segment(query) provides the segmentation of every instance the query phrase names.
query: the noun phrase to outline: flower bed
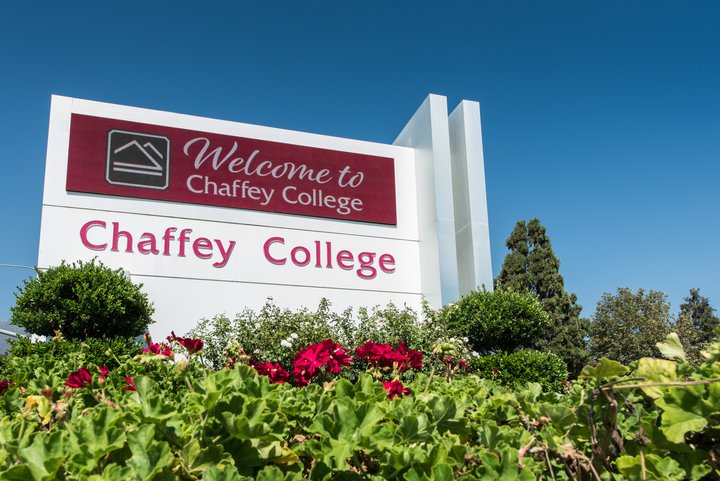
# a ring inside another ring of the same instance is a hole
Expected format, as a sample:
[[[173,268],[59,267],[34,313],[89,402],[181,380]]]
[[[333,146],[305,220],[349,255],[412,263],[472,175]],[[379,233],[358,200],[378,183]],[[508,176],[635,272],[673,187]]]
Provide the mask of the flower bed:
[[[422,354],[401,344],[368,343],[349,353],[331,339],[300,348],[291,367],[268,361],[256,362],[236,344],[227,350],[226,367],[215,371],[202,365],[203,341],[172,335],[165,344],[148,341],[145,351],[132,358],[119,359],[115,368],[76,364],[81,358],[57,362],[50,357],[34,356],[6,360],[0,386],[0,479],[47,480],[202,479],[206,480],[395,479],[413,480],[494,479],[718,479],[720,454],[720,344],[712,345],[706,362],[696,369],[684,363],[682,349],[673,337],[660,346],[668,359],[642,359],[634,371],[607,359],[585,369],[581,380],[568,385],[565,393],[544,392],[537,383],[511,390],[462,370],[462,364],[441,349]],[[352,364],[359,363],[366,369],[352,382],[339,376]]]

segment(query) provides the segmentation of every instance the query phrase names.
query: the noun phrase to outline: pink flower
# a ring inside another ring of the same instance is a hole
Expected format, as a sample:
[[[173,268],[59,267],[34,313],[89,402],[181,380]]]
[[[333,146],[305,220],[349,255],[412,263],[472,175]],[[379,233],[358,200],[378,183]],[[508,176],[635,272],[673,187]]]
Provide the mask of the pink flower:
[[[98,368],[101,373],[100,378],[100,380],[104,381],[107,377],[108,376],[109,370],[106,366],[99,366]]]
[[[396,379],[396,380],[385,382],[383,384],[384,389],[388,392],[388,396],[391,400],[397,397],[401,397],[406,396],[411,394],[413,392],[408,388],[403,386],[403,385],[400,381]]]
[[[168,336],[168,341],[176,341],[186,349],[190,355],[194,354],[202,350],[204,345],[201,339],[195,338],[196,339],[179,337],[175,335],[174,331],[171,331],[171,336]]]
[[[10,381],[0,380],[0,395],[4,394],[8,389],[10,385]]]
[[[253,366],[258,373],[269,377],[271,383],[275,383],[279,384],[284,383],[289,380],[290,375],[287,371],[283,369],[279,363],[274,363],[266,362],[264,363],[260,363]]]
[[[74,388],[81,388],[92,385],[92,380],[90,372],[86,368],[82,367],[80,369],[70,374],[65,384],[69,387]]]
[[[125,381],[128,385],[127,384],[124,388],[125,391],[136,391],[136,387],[132,377],[128,376],[126,378],[125,376]]]
[[[174,358],[174,354],[169,345],[165,343],[150,343],[147,348],[145,348],[141,351],[144,353],[148,353],[148,352],[153,354],[166,356],[170,358]]]

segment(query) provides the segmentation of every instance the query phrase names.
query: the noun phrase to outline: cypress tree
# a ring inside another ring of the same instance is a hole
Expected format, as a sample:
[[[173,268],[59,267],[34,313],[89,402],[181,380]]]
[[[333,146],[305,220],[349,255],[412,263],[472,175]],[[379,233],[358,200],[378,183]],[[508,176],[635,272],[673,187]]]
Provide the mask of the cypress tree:
[[[588,325],[587,321],[579,318],[582,307],[578,305],[576,295],[566,293],[563,277],[559,273],[560,263],[553,250],[545,229],[537,218],[533,218],[527,223],[523,220],[518,221],[506,244],[510,252],[506,256],[500,273],[495,282],[495,288],[499,289],[534,292],[549,315],[552,321],[535,344],[538,349],[550,351],[561,357],[566,363],[571,376],[576,376],[589,359],[586,343]]]
[[[685,302],[680,305],[680,313],[675,327],[682,342],[689,361],[694,364],[700,363],[703,359],[700,352],[706,349],[710,342],[717,337],[716,328],[720,327],[720,318],[714,314],[715,309],[711,306],[708,298],[700,295],[699,289],[690,289],[690,296],[685,298]]]

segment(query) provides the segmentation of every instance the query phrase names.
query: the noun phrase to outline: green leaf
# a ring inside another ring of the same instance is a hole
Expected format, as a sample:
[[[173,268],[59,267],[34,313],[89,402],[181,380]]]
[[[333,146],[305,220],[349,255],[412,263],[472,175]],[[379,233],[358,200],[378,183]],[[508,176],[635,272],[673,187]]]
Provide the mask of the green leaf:
[[[401,444],[407,444],[428,441],[432,438],[428,430],[428,420],[426,414],[419,414],[421,415],[410,416],[406,416],[401,419],[397,434],[399,435]]]
[[[654,383],[669,382],[676,381],[677,377],[677,364],[673,361],[651,358],[642,358],[639,362],[637,371],[638,375],[645,378],[645,382]],[[642,389],[645,394],[654,399],[658,399],[663,396],[662,387],[643,387]]]
[[[134,473],[132,468],[127,466],[120,466],[114,463],[109,465],[103,470],[102,475],[91,475],[88,479],[88,481],[125,481],[137,479],[136,476],[133,476]]]
[[[560,405],[544,404],[540,405],[538,413],[551,419],[552,427],[556,429],[561,433],[563,433],[569,429],[577,421],[577,417],[571,408]]]
[[[226,465],[231,463],[229,454],[225,452],[222,446],[214,444],[201,449],[199,439],[193,438],[183,447],[180,453],[184,464],[190,473],[200,476],[210,467],[220,465],[224,460]]]
[[[623,455],[616,460],[616,465],[619,471],[627,478],[631,480],[638,480],[645,479],[649,481],[681,481],[686,479],[685,472],[680,466],[678,462],[671,458],[650,453],[644,457],[645,475],[643,478],[643,460],[640,455],[635,456]]]
[[[662,398],[656,400],[656,405],[663,410],[661,422],[661,430],[670,442],[677,443],[683,443],[686,432],[695,431],[701,431],[707,424],[707,419],[702,415],[703,399],[702,401],[703,386],[688,386],[681,388],[672,388],[667,391]]]
[[[258,472],[255,478],[256,481],[302,481],[303,477],[300,473],[294,472],[283,473],[277,466],[265,466],[262,470]]]
[[[665,359],[673,360],[685,363],[687,362],[686,355],[681,342],[677,333],[674,332],[667,335],[666,339],[662,342],[655,343],[657,347]]]
[[[594,378],[599,382],[604,379],[608,380],[611,378],[621,376],[628,372],[628,368],[620,363],[603,357],[597,364],[593,366],[589,365],[584,367],[580,375],[581,378]]]
[[[27,481],[36,478],[34,478],[32,473],[26,464],[19,465],[15,465],[9,468],[7,471],[0,473],[0,480],[5,481]]]
[[[57,431],[49,435],[40,434],[36,435],[31,445],[18,451],[18,456],[22,461],[26,463],[34,481],[50,481],[56,479],[57,472],[65,460],[63,432]]]
[[[219,467],[212,467],[206,471],[203,477],[203,481],[244,481],[252,479],[239,474],[237,470],[234,466],[223,466],[222,469]]]
[[[132,453],[132,457],[127,461],[127,465],[132,467],[137,475],[143,480],[148,480],[159,473],[166,467],[170,467],[173,456],[172,455],[168,443],[163,441],[159,442],[154,440],[155,430],[155,426],[146,424],[141,426],[138,430],[128,434],[128,445]]]

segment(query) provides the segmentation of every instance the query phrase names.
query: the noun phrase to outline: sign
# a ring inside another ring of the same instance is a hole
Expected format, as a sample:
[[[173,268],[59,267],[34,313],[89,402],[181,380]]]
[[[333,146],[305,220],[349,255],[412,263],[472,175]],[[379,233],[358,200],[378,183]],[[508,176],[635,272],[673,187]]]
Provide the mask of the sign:
[[[390,158],[295,145],[86,115],[73,114],[71,120],[67,183],[67,191],[188,203],[393,225],[397,224],[396,209],[394,160]]]
[[[393,145],[340,138],[55,96],[51,107],[38,262],[40,268],[95,258],[111,268],[122,268],[146,292],[156,308],[151,334],[158,337],[190,331],[200,319],[262,307],[269,296],[280,307],[313,309],[325,297],[334,310],[392,304],[420,309],[425,299],[434,307],[456,300],[459,294],[482,284],[492,287],[480,140],[478,104],[464,102],[448,117],[444,97],[429,96]]]

